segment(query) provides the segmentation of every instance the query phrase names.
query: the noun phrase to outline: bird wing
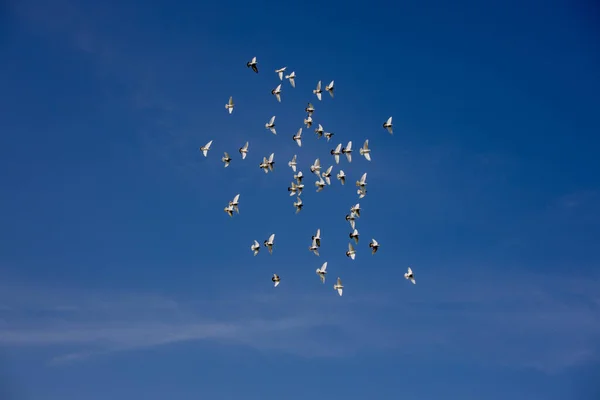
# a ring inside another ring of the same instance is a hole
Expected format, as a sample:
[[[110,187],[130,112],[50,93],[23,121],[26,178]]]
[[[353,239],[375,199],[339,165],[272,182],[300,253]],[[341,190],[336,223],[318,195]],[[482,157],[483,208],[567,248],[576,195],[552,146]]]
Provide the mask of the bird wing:
[[[240,194],[238,194],[234,197],[233,202],[234,203],[238,203],[239,201]]]
[[[268,240],[268,243],[273,244],[274,242],[275,234],[271,234]]]
[[[368,150],[369,149],[368,144],[369,140],[367,140],[369,139],[365,140],[363,147],[364,150]]]
[[[318,81],[316,89],[318,93],[321,89],[321,81]]]
[[[328,264],[328,262],[324,262],[320,269],[321,272],[325,272]]]
[[[269,126],[270,125],[274,124],[274,122],[276,118],[276,116],[272,116],[269,122]]]
[[[209,150],[211,145],[212,145],[213,140],[210,141],[203,147],[207,150]]]
[[[270,153],[272,154],[270,155],[268,161],[269,163],[273,163],[274,155],[274,153]]]
[[[352,141],[349,141],[346,147],[346,151],[348,151],[352,150]]]

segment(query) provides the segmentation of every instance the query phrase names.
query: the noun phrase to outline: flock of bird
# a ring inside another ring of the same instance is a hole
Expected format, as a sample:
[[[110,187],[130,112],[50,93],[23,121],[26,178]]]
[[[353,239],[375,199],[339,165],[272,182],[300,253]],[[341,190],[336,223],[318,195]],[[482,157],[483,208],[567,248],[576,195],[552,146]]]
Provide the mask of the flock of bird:
[[[303,205],[301,195],[304,188],[302,171],[297,171],[297,158],[295,154],[288,164],[294,173],[292,182],[288,190],[291,196],[296,196],[296,200],[293,204],[298,214],[302,209]],[[332,165],[323,171],[318,157],[310,167],[310,171],[319,179],[315,183],[318,192],[322,191],[324,187],[331,184]],[[360,204],[358,203],[351,207],[345,218],[350,224],[352,231],[349,236],[357,245],[359,242],[359,232],[355,225],[356,217],[360,218]],[[329,152],[334,158],[336,164],[339,164],[341,155],[345,155],[348,162],[352,162],[352,141],[349,141],[344,148],[341,143]],[[274,170],[274,152],[263,158],[259,166],[266,174]],[[231,217],[239,211],[239,204],[240,194],[237,194],[223,210]],[[366,196],[367,176],[366,171],[356,183],[358,196],[361,200]],[[312,242],[309,250],[318,256],[321,243],[321,232],[318,228],[316,232],[311,238]],[[284,76],[287,66],[274,71],[282,82],[285,77],[289,82],[294,89],[296,75],[294,71]],[[316,108],[309,102],[305,110],[307,116],[304,120],[307,129],[313,125],[312,115]],[[358,151],[367,161],[371,161],[371,150],[367,139]],[[325,136],[328,143],[334,134],[325,131],[321,124],[317,124],[315,131],[318,138]],[[316,271],[322,283],[325,283],[328,262],[324,262]],[[262,243],[272,255],[275,239],[274,232]],[[272,134],[277,135],[275,122],[276,117],[272,116],[265,126]],[[352,260],[356,259],[356,251],[351,241],[345,254]],[[319,102],[322,100],[322,83],[320,80],[313,91]],[[278,84],[270,93],[281,103],[281,88],[282,84]],[[302,126],[292,138],[298,146],[302,148]],[[247,61],[247,67],[258,73],[258,66],[257,57],[253,57],[251,61]],[[206,145],[199,147],[202,154],[207,157],[214,140],[210,140]],[[246,142],[239,150],[242,160],[246,158],[249,151],[249,142]],[[341,297],[344,286],[339,276],[333,287]],[[250,247],[255,257],[259,252],[262,245],[255,239]],[[383,128],[393,135],[392,116],[383,123]],[[381,245],[373,238],[369,244],[372,254],[376,253]],[[231,95],[225,107],[229,114],[233,113],[235,104]],[[412,269],[408,267],[404,277],[414,284],[416,283]],[[225,167],[229,166],[232,159],[226,151],[221,159]],[[334,96],[334,80],[324,87],[333,99]],[[336,177],[343,186],[347,177],[341,168]],[[273,274],[271,280],[276,288],[280,283],[281,279],[279,275]]]

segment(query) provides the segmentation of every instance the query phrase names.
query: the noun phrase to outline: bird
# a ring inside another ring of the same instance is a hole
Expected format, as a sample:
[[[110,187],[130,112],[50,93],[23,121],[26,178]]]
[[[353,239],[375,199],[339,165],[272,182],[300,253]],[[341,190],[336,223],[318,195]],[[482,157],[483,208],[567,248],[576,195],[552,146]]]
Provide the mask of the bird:
[[[248,152],[249,144],[249,142],[246,142],[243,147],[240,148],[239,151],[241,155],[242,159],[245,159]]]
[[[229,166],[231,159],[226,151],[225,153],[224,151],[224,157],[222,157],[222,161],[224,164],[224,166],[225,168]]]
[[[367,193],[367,191],[365,187],[363,186],[364,187],[360,187],[357,191],[358,196],[359,194],[359,199],[361,199],[365,197]]]
[[[411,268],[409,266],[407,272],[407,273],[404,274],[404,277],[409,280],[414,284],[416,284],[416,281],[415,281],[413,272]]]
[[[311,115],[308,115],[307,118],[304,119],[304,123],[308,129],[309,128],[310,128],[312,124],[313,121]]]
[[[330,153],[333,155],[337,165],[338,163],[339,165],[339,157],[341,153],[342,145],[340,142],[336,148],[331,150]]]
[[[310,171],[314,173],[315,173],[318,177],[320,174],[321,167],[319,158],[318,157],[310,167]]]
[[[278,102],[281,102],[281,95],[280,97],[281,91],[281,84],[279,84],[276,88],[272,89],[271,93],[277,98]]]
[[[352,233],[349,234],[349,237],[354,240],[357,245],[359,242],[359,233],[357,229],[354,229]]]
[[[255,73],[258,73],[257,61],[257,57],[253,57],[251,61],[247,62],[247,67],[252,69]]]
[[[272,116],[270,120],[265,124],[265,128],[270,130],[274,135],[276,135],[275,122],[275,116]]]
[[[275,234],[271,234],[269,238],[263,242],[264,246],[268,248],[270,254],[272,254],[274,242]]]
[[[296,209],[296,214],[300,212],[303,206],[303,203],[300,197],[298,195],[297,200],[297,201],[293,203],[293,204]]]
[[[307,112],[308,116],[311,116],[312,114],[315,110],[312,104],[311,105],[310,101],[305,109],[305,112]]]
[[[355,214],[352,214],[352,213],[345,216],[345,219],[349,222],[352,229],[355,229]]]
[[[337,283],[333,286],[336,291],[337,289],[337,293],[338,291],[339,296],[342,296],[343,292],[343,287],[342,282],[339,276],[337,279]]]
[[[352,156],[351,158],[352,152],[352,141],[349,141],[346,146],[347,147],[342,148],[341,152],[346,155],[348,162],[351,162],[352,160]]]
[[[333,166],[329,166],[327,170],[321,174],[321,177],[326,181],[327,185],[331,185],[330,176],[331,178],[331,173]]]
[[[303,187],[304,189],[304,184],[300,183],[297,183],[296,186],[296,191],[298,196],[300,196],[302,193]]]
[[[301,127],[293,137],[293,140],[297,143],[300,148],[302,145],[301,137],[303,128]]]
[[[283,67],[274,71],[278,74],[280,81],[284,80],[283,79],[283,74],[287,67]]]
[[[360,217],[360,204],[358,203],[356,204],[350,208],[350,212],[354,214],[358,217]]]
[[[393,133],[392,117],[389,117],[385,123],[383,125],[384,128],[387,129],[390,134],[394,134]]]
[[[296,183],[292,182],[291,181],[291,185],[288,187],[288,191],[290,192],[289,196],[291,197],[295,195],[297,195],[297,187]]]
[[[341,184],[344,185],[345,183],[345,174],[343,170],[340,170],[336,176],[337,179],[340,180]]]
[[[326,182],[320,177],[318,181],[316,183],[315,181],[315,186],[317,186],[317,190],[315,191],[319,192],[322,191],[326,184]]]
[[[334,81],[332,80],[329,85],[326,86],[326,92],[327,90],[333,99],[334,96]]]
[[[200,147],[200,151],[202,152],[206,158],[209,151],[212,144],[213,140],[211,140],[204,146]]]
[[[316,88],[316,89],[313,90],[314,95],[315,94],[319,101],[321,101],[321,92],[322,94],[321,85],[321,81],[318,81]]]
[[[367,161],[371,161],[370,152],[368,145],[369,140],[367,138],[364,143],[362,148],[358,149],[361,156],[362,154]]]
[[[254,242],[250,247],[253,252],[254,256],[255,256],[259,253],[260,249],[260,245],[257,240],[254,240]]]
[[[355,258],[355,250],[351,243],[349,243],[348,246],[348,251],[346,251],[346,256],[352,259],[353,261]]]
[[[276,287],[278,286],[280,282],[280,278],[277,274],[273,274],[273,277],[271,279],[273,283],[274,281],[274,287]]]
[[[296,172],[297,163],[296,158],[297,160],[297,156],[295,154],[292,159],[288,162],[288,166],[294,171],[292,172]]]
[[[228,206],[224,208],[224,210],[231,218],[233,215],[233,213],[234,209],[232,205],[228,205]]]
[[[316,240],[314,239],[313,238],[311,246],[309,247],[309,251],[313,252],[316,256],[319,256],[318,248],[319,248],[316,243]]]
[[[369,244],[369,246],[372,250],[372,254],[375,254],[377,251],[379,247],[379,243],[374,239],[372,239],[372,240]]]
[[[273,162],[274,154],[273,152],[269,157],[270,158],[263,157],[263,161],[259,164],[259,167],[264,170],[265,174],[269,172],[269,170],[273,171],[274,165],[274,160]]]
[[[233,207],[233,208],[239,215],[239,200],[240,194],[237,194],[232,201],[229,202],[229,206]]]
[[[288,79],[291,85],[291,86],[295,88],[295,78],[296,76],[294,71],[284,77],[287,79]]]
[[[320,138],[321,138],[324,132],[324,130],[321,124],[318,124],[318,126],[315,130],[315,132],[319,139]]]
[[[315,241],[317,246],[320,247],[321,245],[321,233],[320,229],[321,228],[317,229],[317,230],[315,235],[311,236],[311,239]]]
[[[300,171],[296,174],[294,174],[294,180],[295,178],[298,184],[302,183],[303,175],[302,171]]]
[[[226,102],[225,108],[228,109],[229,114],[232,114],[234,108],[234,104],[232,96],[231,95],[227,104]]]
[[[326,270],[328,262],[324,262],[322,266],[316,270],[316,273],[319,277],[322,283],[325,283],[325,280],[327,272]]]
[[[367,184],[366,180],[367,178],[367,173],[365,172],[361,177],[359,181],[356,181],[356,186],[364,189]]]
[[[335,133],[325,132],[324,135],[327,140],[328,143],[332,137],[334,134]]]

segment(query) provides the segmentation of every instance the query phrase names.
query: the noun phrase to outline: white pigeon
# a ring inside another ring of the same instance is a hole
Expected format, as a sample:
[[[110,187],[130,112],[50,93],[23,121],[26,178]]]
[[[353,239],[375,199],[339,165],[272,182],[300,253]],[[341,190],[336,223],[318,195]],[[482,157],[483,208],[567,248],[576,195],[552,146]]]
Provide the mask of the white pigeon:
[[[355,229],[355,214],[352,214],[352,213],[345,216],[345,219],[349,222],[352,229]]]
[[[359,194],[359,199],[361,199],[365,197],[367,193],[367,191],[365,187],[360,187],[357,191],[358,196]]]
[[[315,191],[319,192],[322,191],[326,184],[326,182],[321,178],[320,177],[319,181],[315,182],[315,186],[317,186],[317,190]]]
[[[264,241],[264,246],[268,248],[270,254],[272,254],[274,242],[275,234],[271,234],[269,238],[267,238],[269,239]]]
[[[310,128],[313,122],[311,115],[308,115],[307,118],[304,119],[304,123],[308,129],[309,128]]]
[[[228,110],[229,114],[232,114],[234,108],[234,104],[232,96],[231,95],[227,104],[226,102],[225,108]]]
[[[299,128],[299,129],[295,135],[293,136],[293,140],[297,143],[300,148],[302,145],[301,137],[303,128]]]
[[[232,205],[228,205],[228,206],[224,208],[224,210],[231,218],[233,215],[234,209]]]
[[[319,276],[322,283],[325,283],[325,280],[327,272],[326,270],[328,262],[324,262],[322,266],[316,270],[316,274]]]
[[[287,67],[283,67],[274,71],[278,74],[278,75],[280,79],[281,82],[283,79],[284,71],[285,71]]]
[[[323,136],[324,130],[321,124],[318,124],[318,126],[315,130],[316,135],[320,138]]]
[[[330,166],[326,171],[321,174],[322,178],[326,181],[327,185],[331,185],[330,176],[331,178],[331,173],[333,166]]]
[[[338,174],[336,176],[337,179],[340,180],[341,184],[344,185],[345,183],[345,174],[343,170],[340,170]]]
[[[334,81],[332,80],[329,85],[326,86],[326,92],[327,90],[333,99],[334,96]]]
[[[353,260],[355,259],[355,254],[356,256],[355,250],[351,242],[350,244],[349,242],[348,246],[348,250],[345,255]]]
[[[300,183],[298,184],[296,184],[297,194],[299,197],[302,193],[302,191],[304,187],[304,184]]]
[[[281,84],[279,84],[276,88],[272,89],[271,93],[277,98],[278,102],[281,102],[281,95],[280,97],[281,91]]]
[[[375,254],[377,251],[379,247],[379,243],[374,239],[372,239],[372,240],[369,244],[369,246],[372,250],[372,254]]]
[[[247,66],[248,68],[252,68],[255,73],[258,73],[257,61],[257,57],[253,57],[251,61],[247,62]]]
[[[241,154],[242,159],[245,159],[248,152],[249,144],[249,142],[246,142],[243,147],[242,146],[239,150],[240,155]]]
[[[263,157],[263,161],[259,164],[259,167],[266,173],[270,172],[269,171],[269,165],[268,161],[266,157]]]
[[[239,214],[239,200],[240,194],[237,194],[232,201],[229,202],[229,206],[232,206],[235,211]]]
[[[294,171],[292,172],[296,172],[297,162],[297,157],[295,154],[292,159],[288,162],[288,166]]]
[[[311,172],[312,172],[318,176],[320,175],[321,167],[319,158],[318,157],[310,167]]]
[[[291,183],[290,187],[288,187],[288,191],[290,192],[289,196],[292,197],[292,196],[297,195],[297,188],[296,183],[292,182]]]
[[[321,228],[317,229],[317,230],[315,235],[311,236],[311,239],[315,241],[317,246],[320,247],[321,245],[321,233],[320,229]]]
[[[296,175],[295,173],[293,177],[297,182],[298,184],[302,183],[303,175],[302,171],[299,171]]]
[[[276,135],[275,122],[276,116],[272,116],[270,120],[265,124],[265,128],[270,130],[272,133]]]
[[[367,184],[366,180],[367,178],[367,173],[365,172],[361,177],[359,181],[356,181],[356,186],[362,188],[364,188]]]
[[[291,85],[291,86],[295,88],[295,79],[296,75],[294,71],[284,77],[287,79],[288,79]]]
[[[364,157],[367,161],[371,161],[370,152],[368,145],[369,140],[367,138],[364,143],[362,148],[359,149],[360,154],[364,156]]]
[[[297,197],[297,201],[293,203],[293,204],[296,209],[296,214],[300,212],[303,206],[303,203],[300,197]]]
[[[212,144],[213,140],[211,140],[204,146],[200,147],[200,151],[202,152],[206,158],[209,151]]]
[[[314,239],[313,238],[311,246],[309,247],[309,251],[313,252],[316,256],[319,256],[318,248],[319,248],[316,243],[316,240]]]
[[[337,289],[337,293],[338,291],[339,296],[342,296],[343,292],[343,287],[342,282],[339,276],[337,279],[337,283],[333,286],[336,291]]]
[[[308,116],[311,116],[312,114],[315,110],[312,104],[311,105],[310,101],[305,109],[306,113],[307,111]]]
[[[346,146],[347,147],[342,148],[341,152],[346,155],[348,162],[351,162],[352,160],[352,156],[351,158],[352,152],[352,141],[349,141]]]
[[[274,287],[276,287],[278,286],[280,282],[280,278],[277,274],[273,274],[273,277],[271,279],[273,283],[274,281]]]
[[[314,95],[315,94],[319,101],[321,100],[321,92],[322,94],[321,85],[321,81],[319,81],[316,87],[317,88],[313,90]]]
[[[349,237],[354,240],[357,245],[359,242],[359,233],[357,229],[354,229],[352,233],[349,234]]]
[[[411,268],[409,266],[407,272],[407,273],[404,274],[404,277],[409,280],[414,284],[416,284],[416,281],[415,281],[413,272]]]
[[[337,165],[338,163],[339,165],[339,159],[341,152],[342,146],[341,142],[336,148],[331,150],[330,153],[333,155]]]
[[[350,212],[354,214],[358,217],[360,217],[360,204],[358,203],[356,204],[350,208]]]
[[[254,242],[251,246],[251,250],[253,251],[254,256],[255,256],[259,253],[260,249],[260,243],[259,245],[258,241],[254,240]]]
[[[324,131],[324,135],[327,140],[328,143],[332,137],[334,134],[335,133],[325,132]]]
[[[389,117],[385,123],[383,125],[384,128],[387,129],[390,134],[394,134],[393,133],[392,117]]]
[[[222,157],[222,161],[224,164],[224,166],[225,168],[229,166],[231,159],[226,151],[225,153],[224,151],[224,156]]]

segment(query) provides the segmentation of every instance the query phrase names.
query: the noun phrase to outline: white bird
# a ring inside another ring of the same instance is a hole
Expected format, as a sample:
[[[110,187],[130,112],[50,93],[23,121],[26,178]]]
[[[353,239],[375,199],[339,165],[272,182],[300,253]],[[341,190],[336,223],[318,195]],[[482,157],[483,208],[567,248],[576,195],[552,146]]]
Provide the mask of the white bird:
[[[319,81],[316,87],[317,88],[313,90],[313,92],[317,97],[320,102],[321,99],[321,92],[322,94],[321,85],[321,81]]]
[[[292,172],[296,172],[297,162],[297,157],[295,154],[292,159],[288,162],[288,166],[294,171]]]
[[[339,159],[341,152],[342,146],[341,142],[336,148],[331,150],[330,153],[333,155],[337,165],[338,163],[339,165]]]
[[[333,99],[334,96],[334,81],[332,80],[329,85],[326,86],[326,90],[327,90]]]
[[[249,144],[249,142],[246,142],[243,147],[242,146],[239,150],[240,155],[241,154],[242,159],[245,159],[248,152]]]
[[[352,229],[355,229],[355,214],[352,214],[352,213],[345,216],[345,219],[349,222]]]
[[[280,97],[281,91],[281,84],[280,84],[274,89],[272,89],[271,93],[277,98],[278,102],[281,102],[281,95]]]
[[[318,177],[320,175],[321,167],[319,158],[318,157],[310,167],[311,172],[315,173]]]
[[[294,202],[293,204],[296,209],[296,214],[300,212],[303,206],[303,203],[300,197],[297,197],[297,202]]]
[[[365,197],[367,193],[367,191],[365,187],[360,187],[357,191],[358,196],[359,194],[359,199],[361,199]]]
[[[228,205],[228,206],[224,208],[224,210],[231,218],[233,215],[234,209],[232,205]]]
[[[416,284],[416,281],[415,281],[413,272],[411,268],[409,266],[407,272],[407,273],[404,274],[404,277],[409,280],[414,284]]]
[[[229,206],[233,207],[233,208],[239,215],[239,200],[240,194],[237,194],[232,201],[229,202]]]
[[[341,184],[344,185],[345,183],[345,174],[343,170],[340,170],[338,174],[336,176],[339,181],[340,179]]]
[[[318,126],[315,130],[315,132],[319,139],[320,138],[321,138],[324,132],[324,130],[321,124],[318,124]]]
[[[359,217],[360,217],[360,204],[358,203],[356,204],[350,208],[350,212],[354,214]]]
[[[341,152],[346,155],[348,162],[351,162],[352,160],[352,156],[351,158],[352,152],[352,141],[349,141],[346,147],[342,148]]]
[[[234,104],[232,96],[230,96],[228,103],[226,103],[225,107],[229,112],[229,114],[232,114],[234,108]]]
[[[270,171],[268,170],[273,171],[274,167],[274,163],[273,159],[274,157],[274,153],[271,153],[271,154],[268,159],[265,157],[263,157],[263,161],[259,164],[259,167],[264,170],[265,173],[267,173]]]
[[[317,246],[320,247],[321,245],[321,233],[320,229],[321,228],[317,229],[317,230],[315,235],[311,236],[311,239],[315,241]]]
[[[264,241],[264,246],[268,248],[270,254],[272,254],[273,247],[274,243],[275,234],[271,234],[269,238],[267,238],[269,239]]]
[[[319,256],[318,248],[319,248],[316,243],[316,240],[314,239],[313,238],[311,246],[309,247],[309,251],[313,252],[316,256]]]
[[[295,88],[295,78],[296,76],[294,71],[284,77],[287,79],[288,79],[291,85],[291,86]]]
[[[331,173],[333,166],[330,166],[326,171],[321,174],[321,177],[326,181],[327,185],[331,185],[330,176],[331,178]]]
[[[313,122],[311,115],[308,115],[307,118],[304,119],[304,123],[308,129],[309,128],[310,128]]]
[[[368,146],[368,138],[364,143],[362,148],[359,149],[360,154],[364,156],[367,161],[371,161],[370,152],[370,150]]]
[[[301,184],[296,184],[297,194],[299,197],[302,193],[302,191],[304,187],[304,184],[299,183]]]
[[[293,175],[294,178],[297,182],[299,184],[301,183],[303,178],[303,174],[302,171],[297,172],[299,173]]]
[[[361,177],[359,181],[356,181],[356,186],[362,188],[364,188],[367,184],[366,180],[367,178],[367,173],[365,172]]]
[[[325,138],[326,137],[328,143],[332,137],[334,134],[335,133],[325,132],[324,133]]]
[[[372,254],[375,254],[377,251],[379,247],[379,243],[374,239],[373,238],[370,244],[369,242],[369,246],[372,250]]]
[[[229,166],[231,159],[226,151],[225,153],[224,151],[224,157],[222,157],[222,161],[224,164],[224,166],[225,168]]]
[[[297,143],[300,148],[302,145],[301,137],[303,128],[301,127],[293,137],[293,140]]]
[[[284,67],[276,70],[275,71],[278,75],[281,81],[283,80],[283,74],[287,67]]]
[[[276,135],[275,122],[276,116],[274,116],[265,124],[265,128],[270,130],[272,133]]]
[[[291,183],[290,187],[288,187],[288,191],[290,192],[289,196],[292,197],[292,196],[297,195],[297,188],[296,183],[292,182]]]
[[[247,62],[247,66],[248,68],[252,68],[255,73],[258,73],[257,61],[257,57],[253,57],[251,61]]]
[[[392,117],[389,117],[388,119],[383,125],[384,128],[387,129],[390,134],[394,134],[393,133],[392,127],[393,129],[392,121]]]
[[[274,287],[276,287],[278,286],[280,282],[280,278],[277,274],[273,274],[273,277],[271,279],[273,283],[274,281]]]
[[[306,108],[305,107],[305,111],[308,113],[308,117],[309,115],[310,117],[315,110],[312,104],[309,102]]]
[[[320,176],[320,178],[316,183],[315,181],[315,186],[317,186],[317,190],[315,191],[319,192],[322,191],[326,184],[326,183]]]
[[[255,256],[259,253],[260,249],[260,243],[259,245],[258,241],[254,240],[254,242],[251,246],[251,250],[253,251],[254,256]]]
[[[322,283],[325,283],[325,280],[327,272],[326,270],[328,262],[324,262],[322,266],[316,270],[316,274],[319,276]]]
[[[209,151],[212,144],[213,140],[211,140],[204,146],[200,147],[200,151],[202,152],[206,158]]]
[[[357,245],[359,242],[359,233],[357,229],[354,229],[352,233],[349,234],[349,237],[355,241]]]
[[[349,242],[348,247],[348,251],[346,252],[346,256],[351,258],[353,261],[355,258],[355,250],[351,242],[350,244]]]
[[[333,286],[336,291],[337,289],[337,293],[338,291],[339,296],[342,296],[343,292],[343,287],[342,282],[339,276],[337,279],[337,283]]]

